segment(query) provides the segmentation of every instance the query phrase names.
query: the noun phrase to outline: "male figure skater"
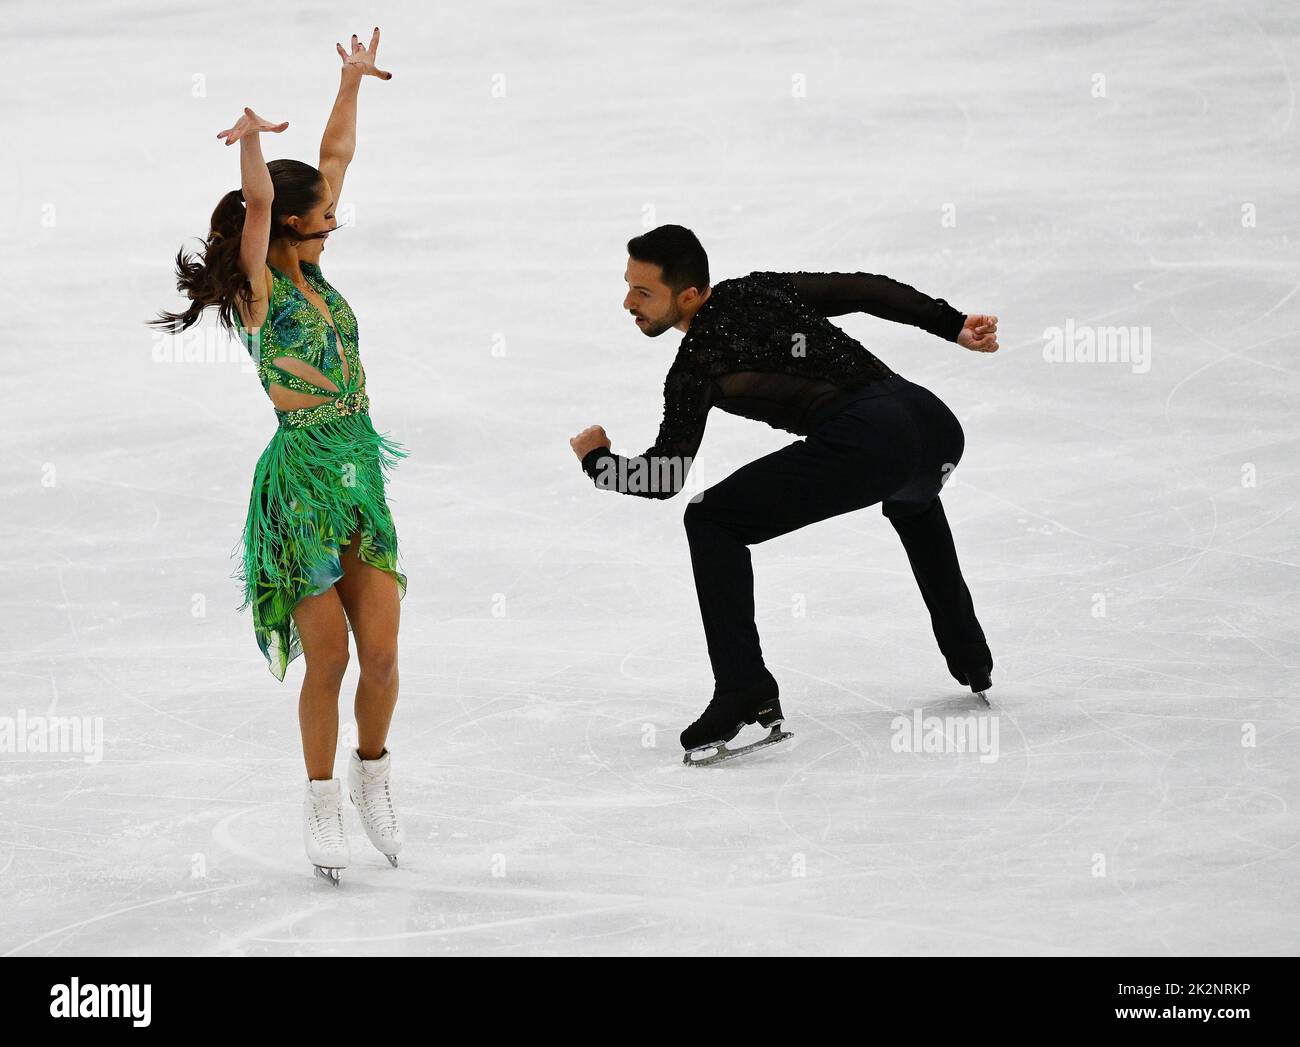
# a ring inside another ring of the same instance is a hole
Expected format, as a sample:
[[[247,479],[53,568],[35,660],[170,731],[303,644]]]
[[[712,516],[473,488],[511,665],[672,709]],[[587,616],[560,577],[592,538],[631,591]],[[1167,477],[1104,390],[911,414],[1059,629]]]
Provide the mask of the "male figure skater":
[[[956,680],[981,695],[990,687],[993,661],[961,571],[939,496],[941,486],[964,452],[964,434],[957,419],[934,393],[901,377],[826,318],[856,311],[915,326],[976,352],[997,351],[997,317],[962,314],[945,302],[881,275],[756,272],[711,286],[706,252],[694,234],[683,226],[663,225],[629,241],[624,305],[644,335],[655,338],[673,327],[685,332],[664,385],[664,416],[655,444],[632,460],[613,454],[604,428],[591,425],[569,441],[584,470],[599,488],[645,497],[668,498],[682,489],[712,406],[806,437],[741,468],[687,505],[684,521],[716,689],[704,713],[680,735],[687,763],[714,762],[784,738],[776,679],[764,664],[755,622],[750,545],[879,502],[902,541],[949,670]],[[748,723],[772,728],[767,739],[733,751],[724,746]],[[693,758],[704,749],[718,749],[708,760]]]

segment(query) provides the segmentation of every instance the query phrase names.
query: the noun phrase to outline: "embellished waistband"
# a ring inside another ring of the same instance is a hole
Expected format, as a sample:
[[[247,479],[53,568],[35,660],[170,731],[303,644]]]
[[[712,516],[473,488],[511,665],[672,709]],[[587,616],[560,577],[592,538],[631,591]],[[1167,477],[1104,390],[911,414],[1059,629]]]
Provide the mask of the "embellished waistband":
[[[340,395],[323,404],[308,408],[303,408],[287,412],[276,411],[280,428],[308,428],[354,414],[368,414],[370,405],[368,394],[363,391],[356,391]]]

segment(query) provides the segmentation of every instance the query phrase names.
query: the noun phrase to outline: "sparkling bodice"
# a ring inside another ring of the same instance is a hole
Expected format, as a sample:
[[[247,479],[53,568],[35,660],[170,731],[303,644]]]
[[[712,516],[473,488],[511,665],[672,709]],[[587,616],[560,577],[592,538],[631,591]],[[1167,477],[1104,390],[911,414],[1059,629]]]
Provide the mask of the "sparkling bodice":
[[[274,383],[305,394],[333,397],[359,390],[363,378],[359,358],[359,338],[356,318],[345,298],[326,281],[318,265],[302,261],[299,266],[306,281],[319,294],[329,310],[338,331],[338,339],[326,319],[286,274],[268,263],[273,276],[266,320],[254,335],[240,327],[240,333],[257,366],[258,375],[264,390]],[[338,392],[316,385],[275,365],[273,361],[279,357],[295,358],[315,368],[338,387]],[[344,358],[348,374],[344,375]]]

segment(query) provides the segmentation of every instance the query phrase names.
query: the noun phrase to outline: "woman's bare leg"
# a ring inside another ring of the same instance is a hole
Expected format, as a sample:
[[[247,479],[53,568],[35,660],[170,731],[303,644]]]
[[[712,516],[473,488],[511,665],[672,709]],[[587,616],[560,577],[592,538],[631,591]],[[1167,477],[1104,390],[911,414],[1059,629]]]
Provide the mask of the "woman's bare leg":
[[[359,534],[355,534],[341,556],[345,576],[336,584],[356,642],[360,673],[354,709],[358,732],[358,749],[362,760],[378,759],[383,753],[398,693],[397,645],[400,599],[396,580],[388,573],[362,561],[357,556]]]
[[[304,598],[294,607],[293,616],[300,636],[306,667],[299,703],[299,716],[304,756],[308,778],[312,780],[327,780],[334,777],[334,761],[337,745],[339,692],[348,661],[347,621],[339,594],[332,588],[321,594]]]

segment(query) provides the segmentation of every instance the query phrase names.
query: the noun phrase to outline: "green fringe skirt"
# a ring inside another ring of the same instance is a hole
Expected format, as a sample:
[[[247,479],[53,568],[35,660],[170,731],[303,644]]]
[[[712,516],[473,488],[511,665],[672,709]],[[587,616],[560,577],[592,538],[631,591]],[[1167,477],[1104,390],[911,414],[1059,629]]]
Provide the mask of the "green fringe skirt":
[[[386,473],[409,452],[374,429],[368,413],[339,414],[325,410],[325,420],[298,427],[286,424],[287,414],[256,464],[242,544],[242,565],[231,575],[241,582],[245,598],[237,611],[252,607],[254,635],[273,675],[282,682],[288,665],[303,652],[292,610],[301,599],[326,592],[343,574],[339,552],[359,527],[357,558],[394,576],[401,599],[406,595],[407,579],[398,566],[398,538],[385,496]]]

